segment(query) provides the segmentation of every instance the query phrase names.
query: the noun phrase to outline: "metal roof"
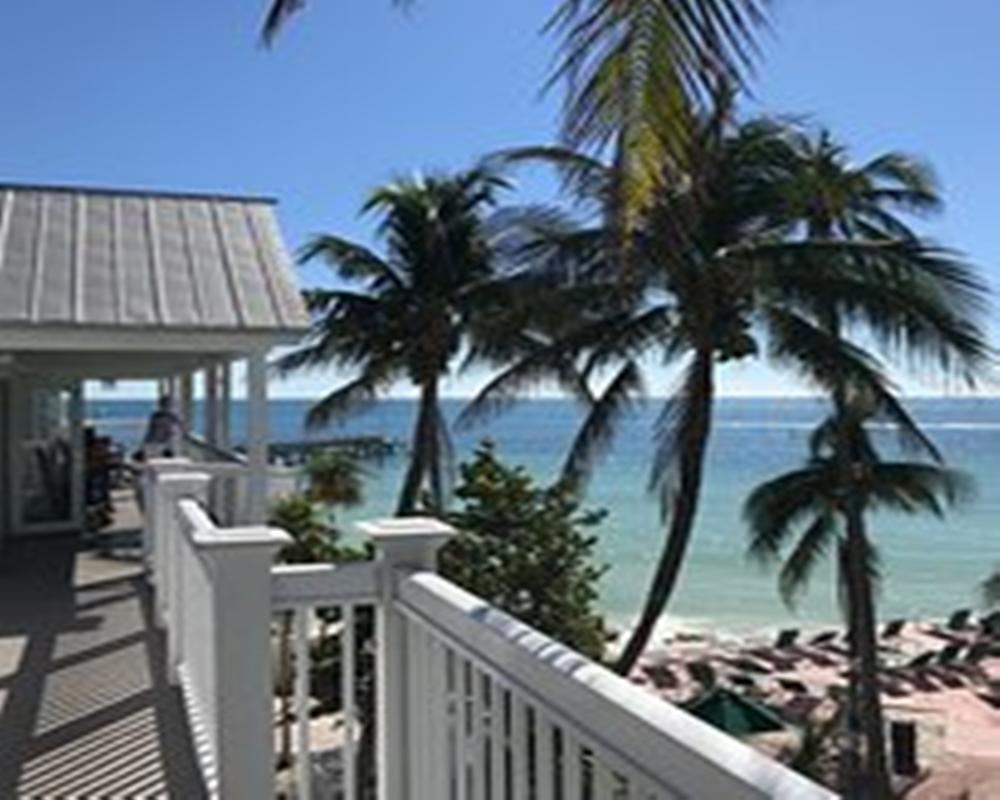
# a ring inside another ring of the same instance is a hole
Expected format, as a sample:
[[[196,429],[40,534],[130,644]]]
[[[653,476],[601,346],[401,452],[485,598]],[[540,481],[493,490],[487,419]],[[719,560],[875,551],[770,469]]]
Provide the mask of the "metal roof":
[[[219,195],[0,184],[0,325],[149,328],[174,330],[285,331],[306,328],[309,320],[300,297],[270,199]]]

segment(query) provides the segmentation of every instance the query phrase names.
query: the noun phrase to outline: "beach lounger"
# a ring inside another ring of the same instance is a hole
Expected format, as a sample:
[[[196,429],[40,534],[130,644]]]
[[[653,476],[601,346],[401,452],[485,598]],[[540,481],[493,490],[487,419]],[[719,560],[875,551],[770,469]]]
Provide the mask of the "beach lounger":
[[[946,629],[953,631],[962,631],[967,629],[972,613],[970,608],[955,610],[946,622]]]
[[[835,641],[839,634],[839,631],[835,630],[827,630],[816,635],[810,640],[809,644],[813,646],[820,646],[829,644]]]
[[[774,669],[781,671],[794,669],[797,663],[795,659],[787,657],[787,655],[779,654],[769,647],[758,647],[746,650],[746,653],[769,664],[773,665]]]
[[[795,644],[800,633],[799,629],[787,629],[780,631],[774,643],[773,647],[777,649],[784,649],[790,647]]]
[[[778,678],[777,682],[780,687],[795,694],[809,694],[809,689],[803,682],[797,679],[785,678]]]
[[[938,651],[926,651],[914,657],[906,664],[904,668],[909,669],[918,668],[930,665],[938,654]]]
[[[728,679],[730,683],[743,689],[750,690],[757,690],[757,685],[754,677],[745,673],[736,672],[729,675]]]
[[[950,644],[940,650],[936,655],[935,662],[940,665],[949,665],[956,661],[963,648],[961,644]]]
[[[708,661],[697,661],[688,664],[687,669],[692,678],[706,690],[714,687],[717,683],[717,674],[713,666]]]
[[[990,638],[1000,639],[1000,611],[995,611],[979,619],[980,632],[982,636]]]
[[[728,663],[745,673],[768,674],[773,673],[773,667],[759,660],[747,657],[736,657],[727,659]]]

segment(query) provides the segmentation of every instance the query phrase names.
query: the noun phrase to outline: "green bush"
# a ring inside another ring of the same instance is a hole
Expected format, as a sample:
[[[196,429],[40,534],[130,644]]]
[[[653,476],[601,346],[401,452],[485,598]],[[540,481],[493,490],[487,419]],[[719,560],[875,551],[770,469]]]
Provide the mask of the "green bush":
[[[578,495],[568,484],[560,483],[540,489],[523,468],[505,466],[499,459],[491,442],[482,443],[471,462],[462,465],[455,495],[460,507],[446,518],[460,533],[441,551],[440,572],[447,578],[539,630],[594,658],[602,657],[607,634],[604,623],[596,608],[598,582],[606,567],[594,563],[595,536],[592,532],[605,516],[605,512],[581,510]]]

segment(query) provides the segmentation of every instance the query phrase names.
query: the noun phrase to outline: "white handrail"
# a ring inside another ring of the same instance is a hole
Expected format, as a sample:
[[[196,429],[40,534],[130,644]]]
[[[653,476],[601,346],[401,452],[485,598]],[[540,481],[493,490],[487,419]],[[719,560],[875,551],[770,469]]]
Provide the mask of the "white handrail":
[[[834,794],[668,703],[652,696],[606,669],[491,606],[432,572],[420,572],[400,578],[397,604],[400,611],[442,643],[471,661],[477,670],[494,677],[513,692],[515,701],[529,703],[535,714],[569,730],[600,759],[607,759],[613,770],[669,796],[716,798],[775,798],[779,800],[829,800]]]
[[[272,606],[275,611],[293,610],[299,608],[312,608],[338,605],[375,604],[378,594],[378,568],[372,561],[338,564],[300,564],[276,566],[272,570]]]

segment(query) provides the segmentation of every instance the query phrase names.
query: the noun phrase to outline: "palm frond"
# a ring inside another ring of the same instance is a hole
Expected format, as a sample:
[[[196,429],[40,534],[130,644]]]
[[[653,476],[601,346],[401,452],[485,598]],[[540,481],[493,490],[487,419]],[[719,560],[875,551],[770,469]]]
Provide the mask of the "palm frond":
[[[637,212],[648,207],[656,190],[663,184],[666,165],[682,163],[696,114],[717,102],[720,86],[741,84],[757,58],[757,33],[766,24],[766,0],[619,0],[563,0],[547,26],[561,37],[559,56],[549,86],[562,82],[567,86],[562,139],[572,148],[599,154],[611,146],[616,149],[619,211],[632,223]]]
[[[325,234],[315,236],[300,250],[298,259],[300,263],[307,263],[316,259],[321,259],[336,270],[338,276],[348,281],[369,280],[374,282],[375,288],[384,283],[397,288],[405,288],[405,282],[401,275],[386,261],[366,247],[337,236]]]
[[[334,421],[359,412],[371,406],[381,392],[387,389],[389,384],[388,375],[382,374],[370,367],[358,377],[333,390],[311,406],[306,416],[306,427],[312,429],[319,429],[325,427]]]
[[[799,525],[805,518],[823,516],[829,512],[830,499],[835,485],[833,472],[827,465],[815,464],[800,469],[794,470],[760,484],[748,495],[743,506],[743,515],[750,532],[749,554],[753,559],[766,563],[778,560],[788,543],[795,535]]]
[[[927,512],[942,519],[948,508],[967,502],[975,492],[971,478],[961,472],[936,465],[907,462],[888,462],[884,461],[871,465],[865,478],[865,490],[874,508],[879,506],[908,513]]]
[[[807,588],[814,569],[836,543],[839,534],[835,517],[830,511],[824,511],[816,516],[812,522],[803,532],[782,564],[778,577],[779,591],[784,603],[793,608],[802,594]]]
[[[580,485],[589,475],[595,463],[607,450],[622,418],[632,409],[635,403],[643,395],[643,382],[641,369],[636,362],[630,360],[625,363],[592,404],[570,448],[562,469],[562,479]]]

